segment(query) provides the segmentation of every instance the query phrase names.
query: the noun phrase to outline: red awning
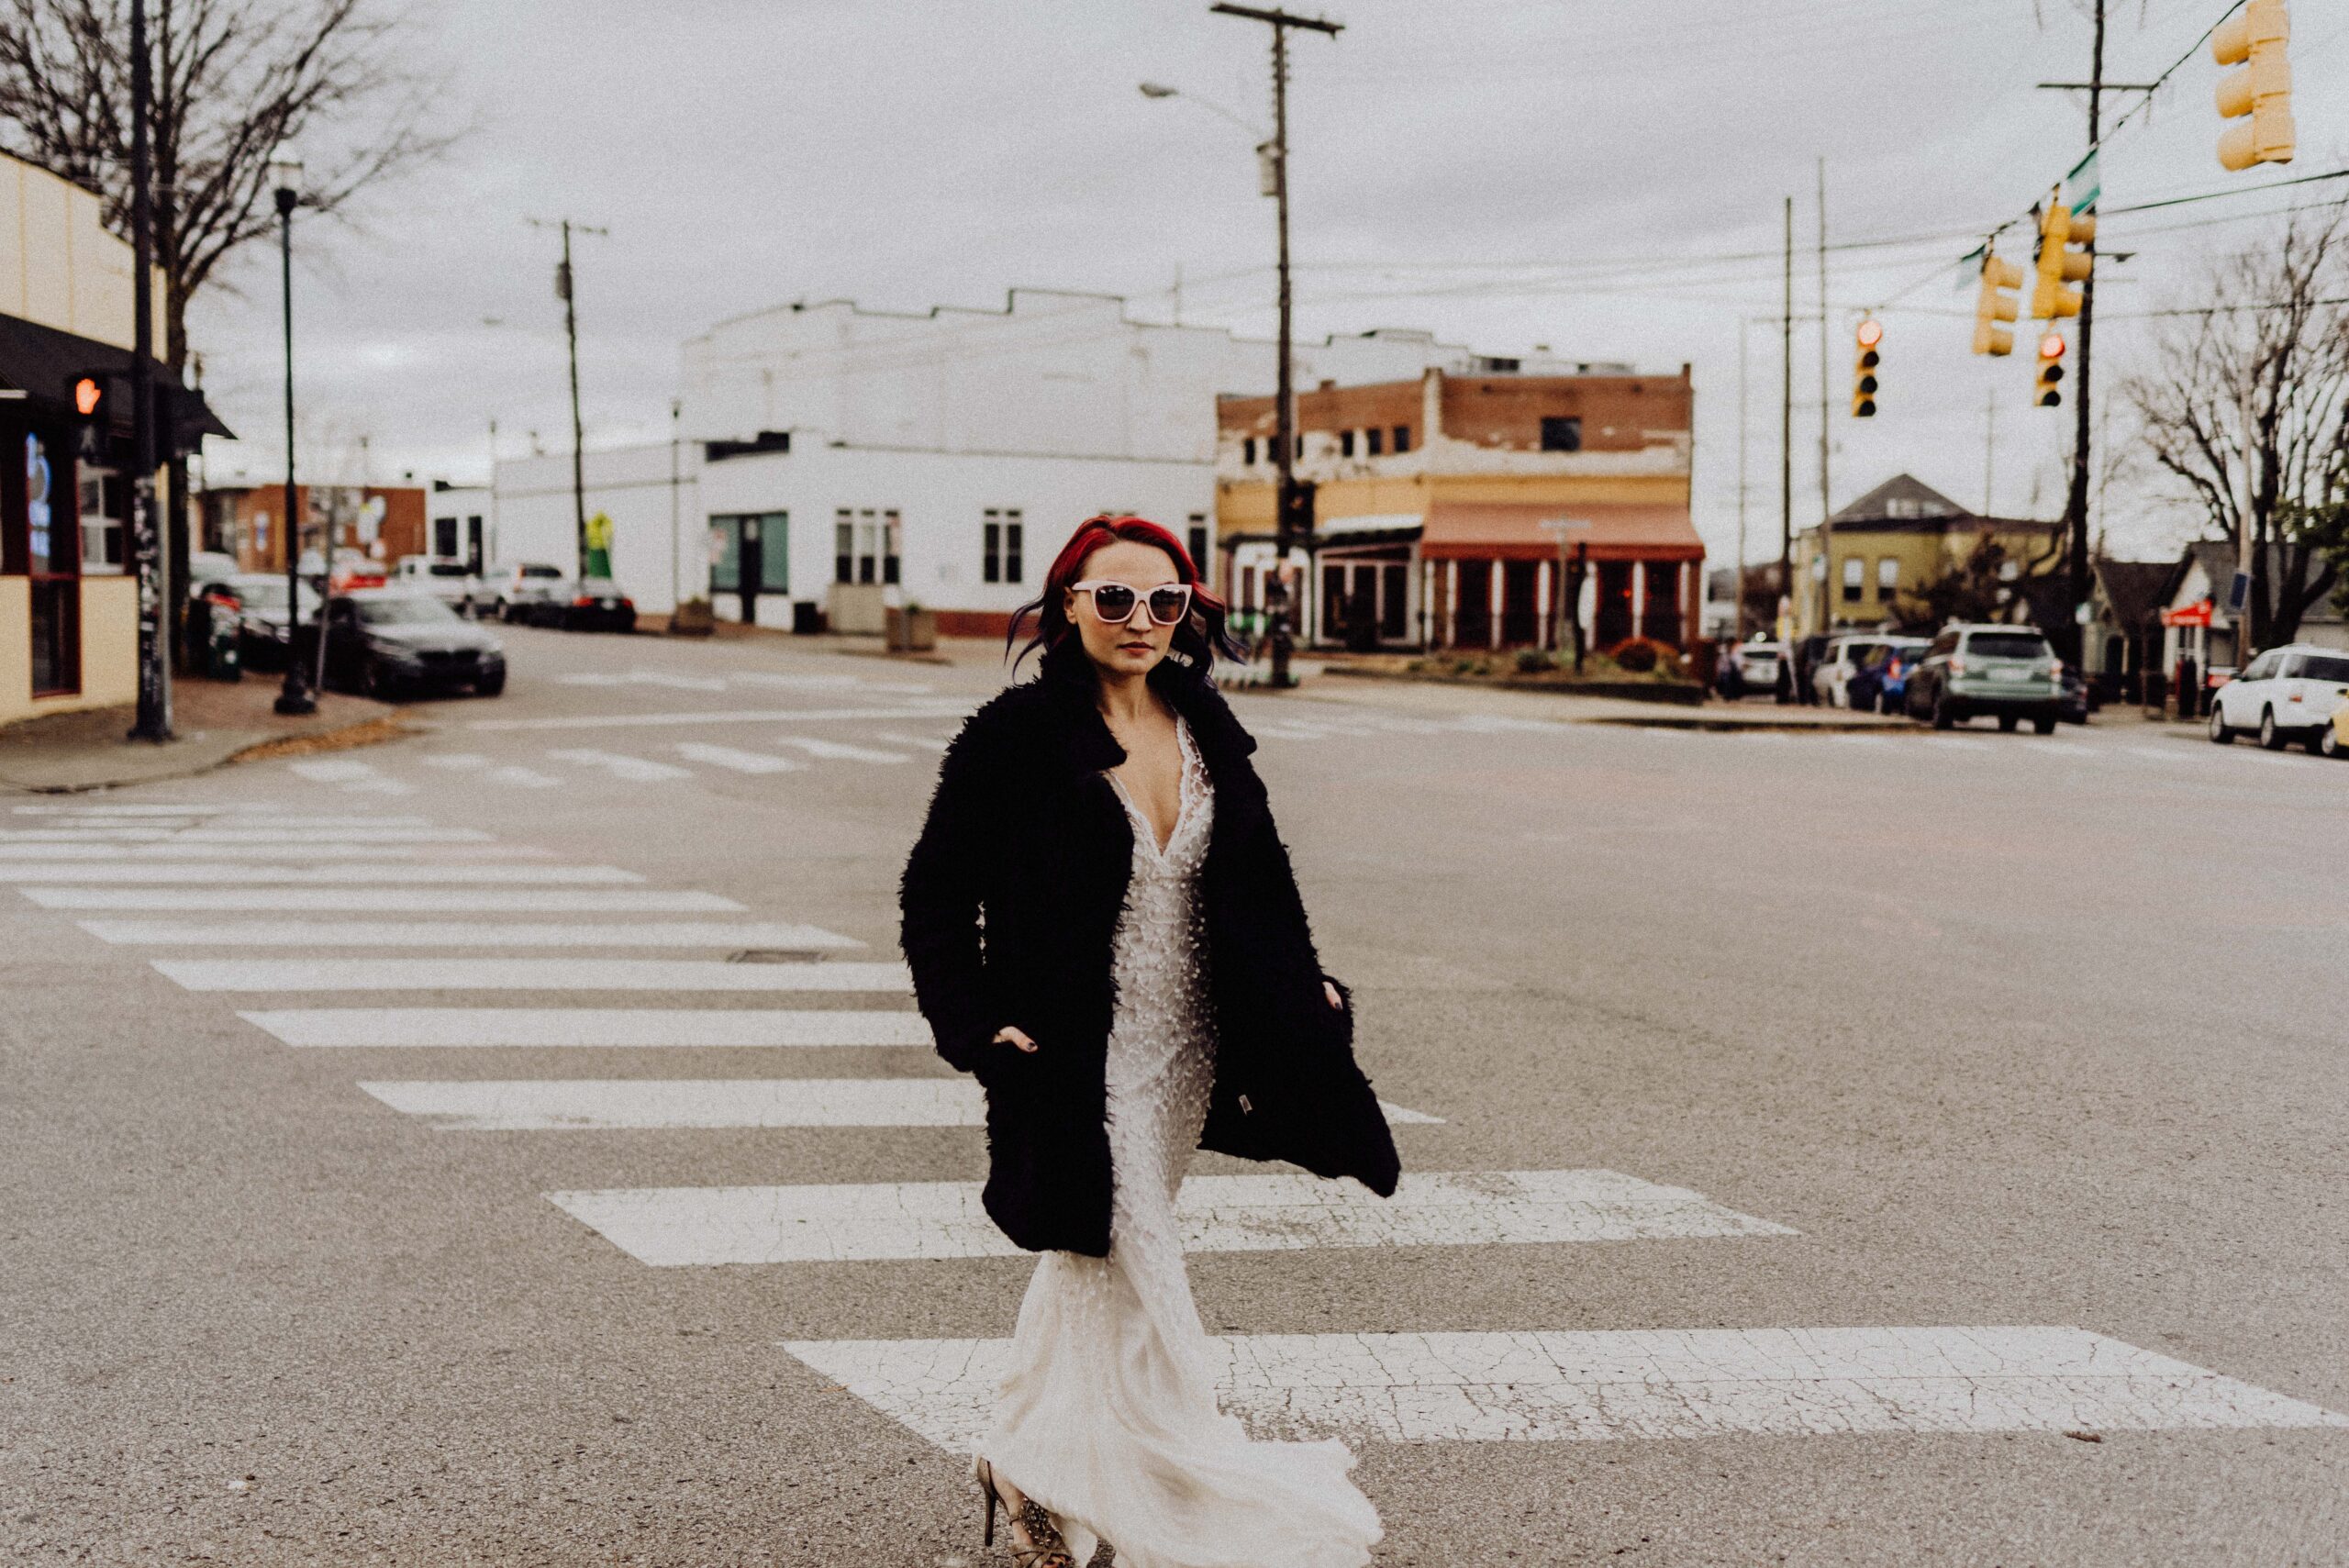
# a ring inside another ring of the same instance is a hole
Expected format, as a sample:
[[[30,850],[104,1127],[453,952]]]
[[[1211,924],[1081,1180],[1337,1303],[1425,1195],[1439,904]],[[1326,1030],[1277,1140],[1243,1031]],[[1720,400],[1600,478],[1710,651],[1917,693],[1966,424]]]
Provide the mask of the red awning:
[[[1557,559],[1563,539],[1567,550],[1585,544],[1592,561],[1701,561],[1706,551],[1684,506],[1553,503],[1545,504],[1437,501],[1430,506],[1422,527],[1421,553],[1425,559]],[[1542,528],[1542,523],[1561,519],[1588,523],[1590,527],[1556,532]]]
[[[2212,624],[2213,606],[2211,599],[2205,599],[2193,605],[2161,612],[2161,623],[2166,627],[2209,627]]]

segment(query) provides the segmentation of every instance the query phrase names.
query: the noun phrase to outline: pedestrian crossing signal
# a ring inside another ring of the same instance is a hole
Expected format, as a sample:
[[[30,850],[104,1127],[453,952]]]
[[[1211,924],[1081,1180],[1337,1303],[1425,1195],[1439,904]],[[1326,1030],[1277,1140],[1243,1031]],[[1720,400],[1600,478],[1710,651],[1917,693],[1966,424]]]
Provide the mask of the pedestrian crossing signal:
[[[1852,410],[1854,417],[1872,417],[1876,414],[1876,395],[1879,384],[1876,373],[1880,361],[1881,324],[1872,318],[1862,321],[1856,332],[1856,350]]]
[[[2222,167],[2237,172],[2259,162],[2288,163],[2295,154],[2296,130],[2291,107],[2291,74],[2288,56],[2289,23],[2286,0],[2250,0],[2242,12],[2219,27],[2210,37],[2217,63],[2242,67],[2222,76],[2216,88],[2217,108],[2223,118],[2240,120],[2223,133],[2217,148]]]
[[[2041,407],[2059,406],[2062,401],[2059,385],[2064,374],[2061,360],[2067,348],[2062,336],[2048,332],[2039,342],[2035,404]]]

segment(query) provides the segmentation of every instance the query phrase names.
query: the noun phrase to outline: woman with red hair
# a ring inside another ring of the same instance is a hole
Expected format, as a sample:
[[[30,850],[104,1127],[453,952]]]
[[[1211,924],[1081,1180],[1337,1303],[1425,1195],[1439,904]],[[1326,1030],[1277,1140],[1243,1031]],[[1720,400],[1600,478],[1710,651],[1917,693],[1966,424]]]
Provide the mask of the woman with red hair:
[[[1381,1107],[1353,1058],[1352,994],[1321,969],[1286,853],[1249,755],[1255,747],[1209,679],[1215,653],[1233,651],[1224,611],[1174,535],[1139,517],[1100,516],[1081,524],[1006,639],[1033,613],[1040,668],[974,713],[952,743],[901,885],[902,938],[919,1006],[946,1060],[984,1085],[990,1155],[984,1206],[1012,1242],[1042,1254],[1021,1305],[993,1426],[974,1460],[991,1545],[997,1505],[1009,1506],[1014,1561],[1025,1568],[1075,1568],[1107,1538],[1122,1568],[1360,1568],[1381,1532],[1375,1510],[1346,1476],[1353,1457],[1341,1441],[1256,1442],[1217,1405],[1217,1350],[1203,1330],[1187,1283],[1175,1198],[1194,1148],[1293,1163],[1392,1195],[1398,1164]]]

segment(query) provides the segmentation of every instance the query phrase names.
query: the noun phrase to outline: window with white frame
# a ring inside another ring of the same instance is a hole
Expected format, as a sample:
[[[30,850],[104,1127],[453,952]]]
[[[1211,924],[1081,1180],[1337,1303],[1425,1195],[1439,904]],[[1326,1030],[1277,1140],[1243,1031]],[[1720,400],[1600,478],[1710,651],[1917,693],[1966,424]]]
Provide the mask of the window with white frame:
[[[1842,564],[1842,598],[1844,603],[1858,603],[1862,599],[1865,564],[1861,557],[1854,556],[1845,559]]]
[[[1877,590],[1879,600],[1890,602],[1898,594],[1899,575],[1899,562],[1896,557],[1882,557],[1876,563]]]
[[[1018,583],[1023,580],[1023,512],[1018,508],[986,509],[983,520],[982,576],[985,583]]]
[[[82,545],[82,569],[84,573],[95,574],[122,572],[126,563],[125,542],[128,505],[128,485],[121,474],[110,470],[84,467],[79,471],[78,496]]]

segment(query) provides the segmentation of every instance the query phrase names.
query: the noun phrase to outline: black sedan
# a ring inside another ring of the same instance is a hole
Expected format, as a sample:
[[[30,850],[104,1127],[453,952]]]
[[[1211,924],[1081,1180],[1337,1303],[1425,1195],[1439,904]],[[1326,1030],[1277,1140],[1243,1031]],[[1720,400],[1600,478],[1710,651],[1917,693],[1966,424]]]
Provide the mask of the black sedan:
[[[328,600],[327,681],[381,697],[467,687],[486,697],[503,691],[507,674],[503,645],[492,632],[462,617],[438,598],[399,589],[362,590]]]
[[[637,615],[633,603],[616,582],[607,578],[588,578],[561,585],[529,617],[535,624],[572,630],[634,631]]]

